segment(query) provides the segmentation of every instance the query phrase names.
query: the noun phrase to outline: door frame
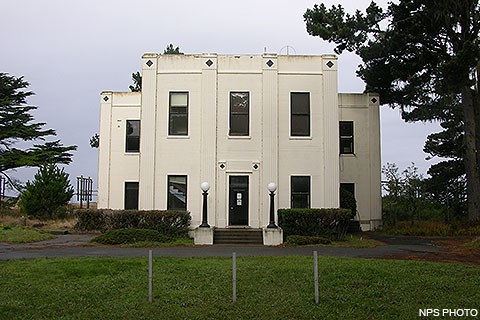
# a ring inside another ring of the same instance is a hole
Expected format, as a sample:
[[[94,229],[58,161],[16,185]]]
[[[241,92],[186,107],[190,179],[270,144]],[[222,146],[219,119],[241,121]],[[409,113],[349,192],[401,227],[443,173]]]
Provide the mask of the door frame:
[[[251,183],[252,177],[251,173],[247,172],[231,172],[227,174],[227,178],[226,195],[227,221],[225,222],[227,222],[226,226],[235,228],[236,227],[248,227],[250,226],[251,200]],[[247,224],[245,225],[238,225],[230,224],[230,177],[232,177],[233,176],[240,176],[247,177],[248,179],[248,186],[247,191],[248,195],[247,210]]]

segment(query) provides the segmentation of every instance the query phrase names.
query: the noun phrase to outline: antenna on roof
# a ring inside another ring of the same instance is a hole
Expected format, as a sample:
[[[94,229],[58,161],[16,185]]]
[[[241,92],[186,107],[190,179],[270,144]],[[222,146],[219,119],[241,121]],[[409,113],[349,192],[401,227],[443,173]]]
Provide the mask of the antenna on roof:
[[[295,48],[289,45],[285,45],[287,46],[282,47],[279,52],[280,55],[285,48],[286,50],[286,54],[287,56],[290,55],[290,50],[288,49],[292,49],[295,55],[296,55],[296,51]]]

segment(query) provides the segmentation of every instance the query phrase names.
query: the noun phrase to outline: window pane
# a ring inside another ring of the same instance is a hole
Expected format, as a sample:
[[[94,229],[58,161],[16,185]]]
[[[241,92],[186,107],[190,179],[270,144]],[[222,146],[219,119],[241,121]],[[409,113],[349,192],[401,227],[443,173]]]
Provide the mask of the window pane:
[[[291,136],[310,136],[310,93],[291,93]]]
[[[180,210],[187,211],[187,176],[181,176],[168,176],[168,199],[167,208],[169,210]]]
[[[248,114],[246,115],[231,115],[230,130],[230,135],[235,136],[247,136],[249,133],[249,119]]]
[[[291,208],[310,208],[310,176],[291,176]]]
[[[170,106],[181,106],[186,107],[188,104],[188,93],[176,93],[172,92],[171,94],[170,92]]]
[[[172,113],[170,116],[170,124],[169,128],[170,128],[169,134],[172,135],[187,135],[188,133],[188,119],[186,114],[180,114]]]
[[[127,120],[126,123],[126,140],[125,151],[128,152],[139,152],[140,140],[140,120]]]
[[[340,136],[353,136],[353,122],[351,121],[341,121],[340,124]]]
[[[249,92],[230,92],[230,130],[229,135],[236,136],[249,136]]]
[[[340,154],[353,154],[354,152],[354,132],[353,121],[340,121],[339,125],[340,143]]]
[[[184,92],[170,92],[169,122],[169,135],[188,135],[188,93]]]
[[[292,115],[291,118],[291,135],[294,136],[309,136],[310,134],[310,120],[309,115]]]
[[[308,93],[291,93],[291,106],[292,114],[309,114],[310,112],[310,94]]]
[[[138,208],[138,190],[139,186],[138,182],[125,182],[125,190],[124,207],[126,210],[133,209],[137,210]]]

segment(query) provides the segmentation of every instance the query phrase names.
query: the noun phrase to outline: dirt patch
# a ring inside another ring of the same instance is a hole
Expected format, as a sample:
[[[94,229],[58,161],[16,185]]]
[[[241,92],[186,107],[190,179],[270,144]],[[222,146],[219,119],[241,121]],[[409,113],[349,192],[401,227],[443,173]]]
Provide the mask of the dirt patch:
[[[428,252],[406,251],[402,253],[393,254],[384,256],[383,258],[388,259],[424,260],[438,262],[448,262],[469,264],[480,265],[480,248],[473,249],[464,247],[466,243],[468,243],[474,239],[474,237],[458,237],[454,238],[437,238],[439,239],[430,238],[434,246],[441,250],[438,252]]]

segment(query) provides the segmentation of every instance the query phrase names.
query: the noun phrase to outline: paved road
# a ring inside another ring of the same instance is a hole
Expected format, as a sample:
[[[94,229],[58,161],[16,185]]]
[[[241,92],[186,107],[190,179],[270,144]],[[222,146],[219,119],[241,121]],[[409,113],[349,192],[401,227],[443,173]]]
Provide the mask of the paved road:
[[[105,246],[94,246],[88,243],[93,235],[61,235],[54,239],[30,244],[15,245],[0,243],[0,260],[43,258],[103,257],[147,257],[149,249],[153,249],[154,256],[159,257],[224,257],[231,256],[232,252],[236,252],[238,256],[286,256],[290,255],[311,256],[313,251],[317,251],[319,255],[345,257],[378,258],[388,256],[405,254],[422,256],[432,252],[440,251],[427,240],[413,241],[403,241],[397,239],[386,245],[373,248],[363,249],[324,247],[277,247],[255,246],[234,246],[222,245],[187,247],[124,248]]]

